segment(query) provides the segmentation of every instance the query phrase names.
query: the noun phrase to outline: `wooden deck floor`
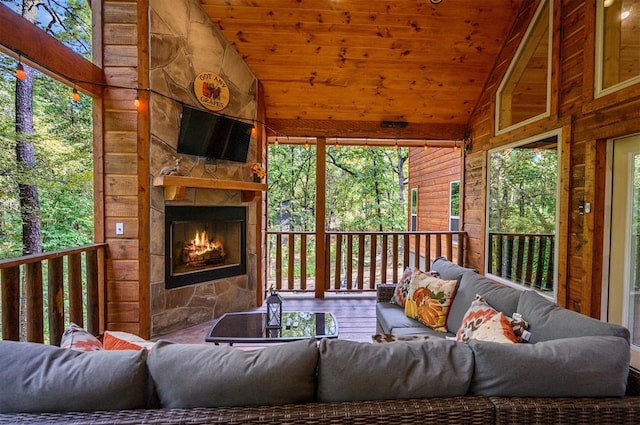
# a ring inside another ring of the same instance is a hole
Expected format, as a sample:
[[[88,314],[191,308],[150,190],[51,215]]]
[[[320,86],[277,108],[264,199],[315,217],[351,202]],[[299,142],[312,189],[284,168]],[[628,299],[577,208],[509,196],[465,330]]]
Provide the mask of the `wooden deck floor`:
[[[338,321],[339,331],[339,339],[367,342],[371,342],[371,338],[376,332],[375,305],[375,294],[329,294],[323,299],[316,299],[309,295],[299,295],[281,294],[284,300],[283,305],[283,311],[323,311],[332,312]],[[161,339],[179,343],[204,343],[205,336],[212,325],[216,321],[210,321],[195,326],[156,338],[154,340]],[[263,346],[258,344],[233,344],[239,347],[258,347]],[[256,311],[264,311],[264,306],[255,310]]]

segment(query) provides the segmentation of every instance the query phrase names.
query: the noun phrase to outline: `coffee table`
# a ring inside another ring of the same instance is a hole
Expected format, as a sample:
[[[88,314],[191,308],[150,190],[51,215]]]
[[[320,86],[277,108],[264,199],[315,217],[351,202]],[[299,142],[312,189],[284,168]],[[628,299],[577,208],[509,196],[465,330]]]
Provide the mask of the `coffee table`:
[[[271,330],[266,330],[266,312],[253,312],[227,313],[214,322],[204,341],[216,343],[227,343],[231,345],[235,343],[276,343],[307,339],[338,338],[338,323],[333,313],[327,312],[283,312],[283,329]]]

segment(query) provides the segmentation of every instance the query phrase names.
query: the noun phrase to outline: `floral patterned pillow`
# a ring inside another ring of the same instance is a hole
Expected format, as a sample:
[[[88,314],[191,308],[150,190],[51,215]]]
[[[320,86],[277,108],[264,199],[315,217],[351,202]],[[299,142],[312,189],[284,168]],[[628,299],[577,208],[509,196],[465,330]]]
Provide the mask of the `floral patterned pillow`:
[[[411,280],[414,271],[414,267],[407,267],[404,271],[402,276],[395,289],[391,299],[390,298],[390,303],[399,305],[404,307],[406,302],[406,297],[408,293]]]
[[[416,269],[413,274],[407,296],[405,307],[405,315],[410,318],[418,320],[422,323],[436,331],[443,332],[447,332],[446,322],[450,306],[455,294],[457,287],[457,280],[443,280],[421,270]]]
[[[487,320],[471,335],[470,339],[495,342],[500,343],[518,343],[518,339],[514,332],[508,317],[504,313],[499,312]]]
[[[474,333],[488,320],[499,312],[491,307],[482,296],[477,293],[469,308],[463,318],[461,325],[456,334],[456,340],[466,342],[473,337]],[[505,316],[511,327],[519,343],[521,340],[522,332],[528,327],[528,323],[519,316],[513,318]]]
[[[66,329],[63,334],[61,340],[60,347],[83,352],[103,350],[103,344],[93,335],[78,325],[72,322]]]

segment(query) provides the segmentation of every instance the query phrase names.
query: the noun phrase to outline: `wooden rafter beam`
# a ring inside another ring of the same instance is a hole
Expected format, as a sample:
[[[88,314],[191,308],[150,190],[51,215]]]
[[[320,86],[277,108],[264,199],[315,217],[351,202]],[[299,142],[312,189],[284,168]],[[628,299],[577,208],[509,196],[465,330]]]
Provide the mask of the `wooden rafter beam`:
[[[6,6],[0,4],[0,51],[17,59],[19,53],[24,63],[35,68],[53,78],[68,84],[75,84],[79,90],[94,96],[101,96],[105,82],[103,70],[88,60],[77,54],[53,37],[46,33]]]

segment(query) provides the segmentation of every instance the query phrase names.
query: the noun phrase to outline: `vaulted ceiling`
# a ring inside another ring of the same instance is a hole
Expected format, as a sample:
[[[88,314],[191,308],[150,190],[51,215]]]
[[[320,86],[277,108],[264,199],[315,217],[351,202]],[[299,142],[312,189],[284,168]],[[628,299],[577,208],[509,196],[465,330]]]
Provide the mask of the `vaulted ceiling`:
[[[463,138],[468,121],[516,14],[523,0],[199,0],[203,8],[241,55],[263,85],[267,126],[280,134],[290,136],[401,138],[439,140],[459,140]],[[382,121],[407,123],[406,128],[384,127]]]

